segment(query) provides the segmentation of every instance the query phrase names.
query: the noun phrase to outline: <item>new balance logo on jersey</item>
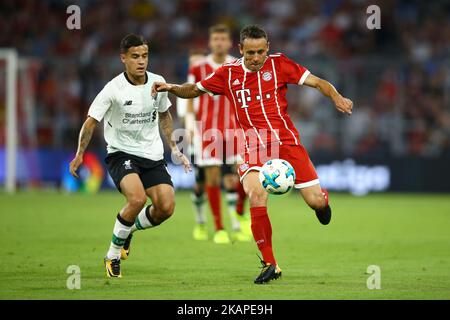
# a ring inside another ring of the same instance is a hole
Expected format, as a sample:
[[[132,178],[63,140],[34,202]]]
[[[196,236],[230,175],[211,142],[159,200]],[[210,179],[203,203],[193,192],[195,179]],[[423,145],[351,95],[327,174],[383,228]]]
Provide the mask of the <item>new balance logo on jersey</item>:
[[[132,100],[126,100],[123,106],[128,106],[132,105]]]
[[[131,164],[131,160],[125,160],[123,164],[125,168],[125,170],[130,170],[132,169]]]
[[[231,84],[234,85],[239,85],[240,83],[239,79],[235,79],[235,81]]]

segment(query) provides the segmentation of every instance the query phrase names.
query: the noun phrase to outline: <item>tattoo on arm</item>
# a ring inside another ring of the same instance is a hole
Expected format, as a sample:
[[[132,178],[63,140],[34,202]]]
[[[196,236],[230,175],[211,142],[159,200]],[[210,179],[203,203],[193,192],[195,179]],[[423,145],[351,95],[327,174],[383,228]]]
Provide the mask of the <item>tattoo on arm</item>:
[[[204,93],[204,92],[199,89],[198,88],[195,84],[190,83],[186,83],[182,85],[174,85],[170,91],[173,94],[181,98],[194,98],[199,96]]]
[[[83,155],[91,139],[93,132],[95,128],[95,124],[93,125],[89,122],[86,121],[83,125],[80,132],[79,137],[77,153],[77,155]]]
[[[161,129],[167,142],[168,143],[172,150],[176,147],[176,143],[172,140],[173,126],[173,121],[171,115],[169,111],[166,111],[159,114],[159,121]]]

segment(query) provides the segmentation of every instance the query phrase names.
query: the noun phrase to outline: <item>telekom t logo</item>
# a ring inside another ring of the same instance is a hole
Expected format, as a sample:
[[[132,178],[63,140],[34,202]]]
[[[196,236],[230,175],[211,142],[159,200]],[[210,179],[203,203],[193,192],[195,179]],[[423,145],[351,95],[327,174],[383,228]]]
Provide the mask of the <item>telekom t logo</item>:
[[[236,90],[237,100],[238,102],[242,104],[241,107],[242,108],[247,108],[248,106],[246,102],[250,102],[251,100],[250,93],[250,89],[243,89],[239,90]]]

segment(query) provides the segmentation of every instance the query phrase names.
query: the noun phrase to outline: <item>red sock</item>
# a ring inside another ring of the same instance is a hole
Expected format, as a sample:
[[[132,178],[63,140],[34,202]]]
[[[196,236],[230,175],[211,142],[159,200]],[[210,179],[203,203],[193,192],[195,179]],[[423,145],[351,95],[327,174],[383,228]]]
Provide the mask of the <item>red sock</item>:
[[[271,225],[267,211],[267,207],[254,207],[250,208],[251,216],[251,227],[254,238],[261,253],[265,262],[276,266],[276,261],[273,254],[272,245],[272,230]]]
[[[244,205],[246,197],[246,194],[244,190],[243,185],[239,182],[238,181],[236,188],[237,194],[238,192],[238,197],[236,205],[236,210],[237,214],[242,216],[244,212]]]
[[[221,215],[221,190],[220,186],[206,186],[206,190],[212,214],[213,214],[215,225],[216,230],[222,230],[223,228],[222,220]]]

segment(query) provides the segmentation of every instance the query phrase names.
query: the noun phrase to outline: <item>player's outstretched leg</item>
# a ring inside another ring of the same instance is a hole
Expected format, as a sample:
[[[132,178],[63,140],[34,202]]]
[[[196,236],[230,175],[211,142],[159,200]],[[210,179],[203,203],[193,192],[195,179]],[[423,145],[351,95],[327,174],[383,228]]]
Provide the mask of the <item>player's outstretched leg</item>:
[[[263,265],[261,272],[254,281],[255,284],[262,284],[278,278],[281,276],[281,270],[278,266],[273,253],[272,244],[272,229],[269,217],[267,211],[267,206],[268,194],[262,187],[259,180],[257,171],[250,171],[245,177],[243,182],[245,190],[249,198],[251,217],[251,227],[254,239],[263,258],[261,262]]]
[[[126,241],[129,236],[136,217],[145,205],[147,198],[141,181],[139,177],[136,173],[131,173],[122,178],[120,185],[121,191],[127,199],[127,203],[117,216],[109,249],[104,260],[107,277],[121,277],[120,258],[122,249]]]
[[[331,209],[329,205],[328,191],[326,189],[322,189],[319,184],[300,189],[300,192],[305,201],[315,212],[317,218],[321,224],[326,225],[330,223],[332,214]]]

